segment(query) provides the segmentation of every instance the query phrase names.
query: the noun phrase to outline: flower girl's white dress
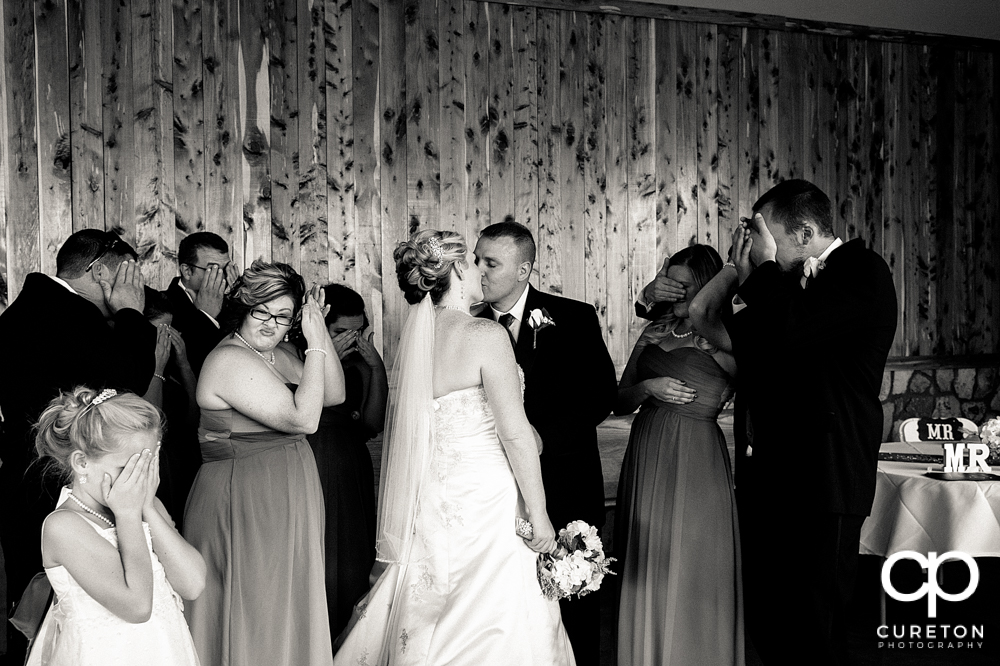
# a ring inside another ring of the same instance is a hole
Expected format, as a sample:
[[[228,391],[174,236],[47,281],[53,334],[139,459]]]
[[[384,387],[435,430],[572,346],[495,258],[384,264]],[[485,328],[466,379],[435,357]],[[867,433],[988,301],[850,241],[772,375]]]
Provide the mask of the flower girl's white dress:
[[[519,491],[496,431],[493,414],[482,385],[455,391],[437,399],[435,417],[436,438],[416,520],[414,554],[408,565],[389,564],[368,595],[359,602],[343,645],[335,656],[334,665],[519,666],[575,666],[574,655],[562,623],[558,603],[544,599],[537,581],[536,555],[514,531]]]
[[[183,614],[183,602],[167,580],[164,569],[153,550],[148,525],[143,524],[152,562],[154,582],[152,615],[147,622],[139,624],[128,623],[107,609],[85,592],[62,565],[45,569],[55,595],[52,606],[46,616],[27,661],[28,666],[198,666],[198,660],[190,633]],[[88,519],[89,524],[104,538],[117,548],[117,534],[115,528],[102,528]],[[64,488],[58,504],[66,500],[67,492]]]

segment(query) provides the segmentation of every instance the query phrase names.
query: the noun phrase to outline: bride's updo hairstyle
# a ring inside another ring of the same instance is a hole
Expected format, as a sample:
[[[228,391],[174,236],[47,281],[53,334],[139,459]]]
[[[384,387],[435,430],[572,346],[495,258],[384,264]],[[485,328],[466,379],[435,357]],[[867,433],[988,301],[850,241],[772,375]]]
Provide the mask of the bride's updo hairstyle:
[[[408,241],[401,242],[393,252],[398,282],[407,302],[411,304],[418,304],[428,292],[434,304],[438,304],[450,286],[452,266],[461,275],[463,269],[467,267],[467,246],[462,236],[455,232],[426,229],[413,234]]]
[[[45,461],[46,471],[56,474],[63,480],[68,481],[72,475],[70,460],[73,453],[79,450],[89,458],[97,458],[118,451],[131,436],[139,432],[156,431],[158,439],[162,433],[162,422],[159,410],[141,397],[127,392],[114,395],[112,391],[98,392],[85,386],[79,386],[68,392],[63,392],[49,403],[35,426],[36,434],[35,445],[40,461]]]

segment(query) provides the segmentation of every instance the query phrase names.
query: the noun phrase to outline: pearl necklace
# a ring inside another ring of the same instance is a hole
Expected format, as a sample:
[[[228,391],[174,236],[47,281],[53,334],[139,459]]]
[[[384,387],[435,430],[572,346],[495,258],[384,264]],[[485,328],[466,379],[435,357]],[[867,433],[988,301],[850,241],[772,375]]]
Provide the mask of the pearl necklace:
[[[242,342],[251,350],[264,360],[273,366],[275,363],[275,357],[272,349],[269,359],[260,351],[254,347],[241,336],[238,332],[234,332],[235,337],[239,339]]]
[[[677,334],[674,329],[670,331],[671,335],[676,338],[681,339],[686,338],[692,335],[695,329],[692,329],[686,333],[682,334]]]
[[[469,309],[458,306],[450,305],[440,305],[435,307],[439,309],[455,310],[469,315]]]
[[[66,494],[72,500],[81,508],[88,513],[96,517],[113,528],[116,527],[114,523],[102,514],[92,509],[85,504],[70,491]]]

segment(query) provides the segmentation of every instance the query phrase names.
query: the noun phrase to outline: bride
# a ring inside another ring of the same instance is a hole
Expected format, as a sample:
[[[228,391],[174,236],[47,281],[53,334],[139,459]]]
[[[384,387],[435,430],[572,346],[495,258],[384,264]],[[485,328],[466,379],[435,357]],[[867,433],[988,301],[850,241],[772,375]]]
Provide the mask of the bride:
[[[359,602],[334,665],[476,665],[507,664],[575,666],[574,656],[560,618],[559,605],[543,598],[536,578],[536,555],[555,548],[555,532],[547,516],[536,443],[523,409],[519,374],[506,330],[493,321],[469,316],[470,305],[482,299],[481,274],[461,235],[448,231],[423,230],[401,243],[394,252],[398,282],[410,307],[392,377],[380,486],[377,558],[387,566],[367,596]],[[514,532],[520,496],[534,530],[533,539],[526,542]]]

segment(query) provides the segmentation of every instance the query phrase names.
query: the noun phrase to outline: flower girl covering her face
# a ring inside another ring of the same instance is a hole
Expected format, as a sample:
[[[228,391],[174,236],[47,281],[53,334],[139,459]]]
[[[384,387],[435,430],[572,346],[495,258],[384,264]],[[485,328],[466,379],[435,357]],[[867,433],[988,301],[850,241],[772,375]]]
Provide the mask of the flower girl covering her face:
[[[56,595],[29,655],[28,665],[51,666],[143,665],[197,666],[199,662],[183,614],[182,598],[193,599],[201,593],[205,580],[205,564],[200,554],[181,537],[160,501],[155,496],[159,478],[158,460],[161,419],[157,409],[136,395],[106,390],[99,394],[84,386],[54,398],[37,423],[36,448],[39,456],[69,479],[54,510],[45,520],[42,530],[43,566]]]

